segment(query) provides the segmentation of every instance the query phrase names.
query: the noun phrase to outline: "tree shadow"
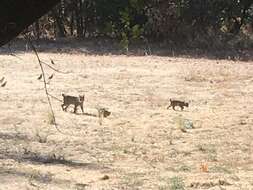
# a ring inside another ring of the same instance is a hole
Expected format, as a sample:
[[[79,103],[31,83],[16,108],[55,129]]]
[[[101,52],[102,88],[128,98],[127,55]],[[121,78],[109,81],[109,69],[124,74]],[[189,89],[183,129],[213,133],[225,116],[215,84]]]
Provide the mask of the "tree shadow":
[[[243,48],[245,49],[224,47],[220,48],[189,47],[183,44],[176,45],[164,44],[166,43],[153,42],[149,44],[141,43],[130,45],[128,54],[120,48],[119,43],[115,40],[100,38],[95,38],[91,39],[82,39],[84,40],[77,39],[51,40],[46,40],[46,39],[33,42],[39,52],[52,53],[82,54],[93,55],[121,55],[142,56],[151,55],[160,56],[181,57],[198,58],[219,59],[223,59],[235,61],[239,60],[242,61],[253,61],[253,53],[252,48]],[[7,54],[11,54],[13,55],[26,52],[31,52],[31,50],[26,48],[26,42],[21,39],[14,39],[9,49],[7,45],[0,47],[0,54],[4,55]]]
[[[64,165],[73,168],[83,168],[91,170],[94,170],[105,169],[105,168],[97,164],[93,163],[85,163],[78,161],[67,160],[64,158],[59,158],[52,156],[44,155],[40,155],[32,156],[34,155],[24,156],[23,160],[32,162],[33,163],[38,164],[55,165]]]
[[[26,141],[31,140],[28,136],[24,134],[12,133],[6,133],[0,132],[0,139],[5,140],[15,140],[13,139],[18,140],[22,140]]]
[[[16,161],[20,163],[21,162],[30,162],[34,164],[39,164],[39,165],[43,164],[48,165],[62,165],[67,166],[71,168],[82,168],[90,170],[96,170],[107,169],[107,167],[94,163],[88,163],[79,161],[69,160],[61,156],[57,156],[56,154],[45,154],[34,152],[29,151],[23,152],[8,152],[1,151],[0,154],[0,160],[9,159],[15,160]]]
[[[22,168],[14,168],[16,167],[9,168],[11,167],[0,166],[0,175],[2,179],[5,178],[9,179],[10,181],[13,180],[13,176],[15,179],[20,178],[21,178],[22,182],[25,179],[28,183],[34,187],[36,187],[39,189],[40,185],[42,184],[53,185],[61,187],[63,185],[70,184],[74,184],[79,187],[87,187],[88,185],[89,184],[82,183],[78,183],[74,180],[73,179],[71,180],[57,177],[54,172],[43,172],[39,170],[28,169],[22,170]]]

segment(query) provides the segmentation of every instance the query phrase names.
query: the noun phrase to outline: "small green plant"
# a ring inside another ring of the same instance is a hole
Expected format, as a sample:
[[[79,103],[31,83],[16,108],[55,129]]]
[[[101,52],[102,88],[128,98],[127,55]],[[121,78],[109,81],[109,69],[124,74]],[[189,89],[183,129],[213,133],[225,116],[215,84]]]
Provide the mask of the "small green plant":
[[[29,181],[30,185],[35,186],[37,186],[37,183],[50,183],[52,180],[53,173],[52,175],[50,172],[46,173],[42,173],[38,171],[34,170],[31,173],[30,178],[29,176]]]
[[[40,129],[36,129],[35,133],[36,139],[37,139],[39,143],[46,143],[49,135],[49,132],[45,133],[46,132],[41,132]]]
[[[54,116],[50,111],[48,114],[48,121],[47,119],[48,123],[48,124],[53,125],[55,124],[55,120]]]
[[[217,161],[217,151],[214,145],[210,144],[200,144],[198,145],[197,146],[199,151],[200,151],[207,154],[207,159],[210,161]]]
[[[201,144],[197,145],[198,150],[202,151],[200,152],[209,153],[216,153],[217,152],[214,145],[212,144]]]
[[[229,168],[225,166],[220,166],[216,165],[218,166],[214,166],[210,168],[210,172],[215,173],[221,173],[232,174],[232,170]]]
[[[159,185],[159,190],[168,190],[168,187],[165,185],[161,185],[160,187]]]
[[[208,156],[208,160],[211,161],[217,161],[217,153],[215,152],[213,153],[209,153]]]
[[[169,137],[169,144],[172,145],[173,143],[173,127],[170,128]]]
[[[184,126],[184,117],[183,119],[182,115],[179,115],[173,118],[173,119],[176,125],[179,129],[182,129]]]
[[[180,171],[187,172],[189,172],[191,171],[191,167],[186,165],[183,165],[177,169]]]
[[[40,133],[36,133],[36,137],[39,143],[46,143],[47,141],[47,137],[49,136],[45,135],[41,135]]]
[[[133,187],[131,188],[129,189],[140,189],[137,187],[139,187],[143,186],[144,182],[141,177],[143,175],[138,173],[133,172],[135,173],[129,173],[129,175],[125,176],[124,181],[125,185],[126,183],[128,187]]]
[[[170,188],[168,189],[173,190],[184,190],[185,188],[185,186],[182,178],[177,176],[170,178]]]

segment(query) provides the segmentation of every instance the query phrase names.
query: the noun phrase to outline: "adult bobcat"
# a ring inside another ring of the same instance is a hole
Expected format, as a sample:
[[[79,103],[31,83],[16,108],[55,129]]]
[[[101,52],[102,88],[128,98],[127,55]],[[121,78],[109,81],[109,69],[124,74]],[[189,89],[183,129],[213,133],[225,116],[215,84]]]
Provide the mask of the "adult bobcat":
[[[84,113],[83,106],[84,99],[84,95],[81,96],[80,94],[79,97],[71,96],[63,94],[62,93],[63,99],[63,103],[62,106],[61,104],[63,111],[67,111],[67,109],[71,104],[75,106],[74,109],[74,113],[76,113],[78,105],[79,106],[80,106],[83,113]]]

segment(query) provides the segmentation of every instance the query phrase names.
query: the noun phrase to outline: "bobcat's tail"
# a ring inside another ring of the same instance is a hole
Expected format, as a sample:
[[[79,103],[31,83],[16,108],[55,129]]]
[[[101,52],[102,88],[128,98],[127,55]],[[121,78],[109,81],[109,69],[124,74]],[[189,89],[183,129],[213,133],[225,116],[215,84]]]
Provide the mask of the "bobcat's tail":
[[[172,99],[168,99],[170,100],[170,105],[166,108],[169,109],[172,105]]]

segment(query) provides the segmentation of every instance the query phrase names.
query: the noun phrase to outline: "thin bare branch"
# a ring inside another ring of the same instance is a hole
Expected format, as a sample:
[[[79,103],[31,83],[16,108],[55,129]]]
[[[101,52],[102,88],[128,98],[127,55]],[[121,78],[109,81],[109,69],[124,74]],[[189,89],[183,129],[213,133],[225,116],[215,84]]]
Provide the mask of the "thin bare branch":
[[[42,74],[43,78],[44,88],[47,98],[50,109],[52,114],[53,120],[54,125],[57,130],[57,131],[61,132],[58,127],[57,125],[55,116],[51,101],[49,96],[50,96],[48,92],[47,83],[46,81],[44,69],[42,63],[35,47],[32,43],[29,36],[27,35],[25,35],[25,37],[27,41],[31,47],[35,54],[37,58]]]
[[[23,60],[23,59],[16,55],[12,53],[10,53],[10,55],[21,60]]]
[[[13,53],[12,52],[11,46],[10,43],[6,44],[9,46],[7,46],[8,48],[7,52],[8,50],[7,54],[12,56],[21,60],[24,60],[22,58],[18,56]],[[1,47],[1,48],[6,49],[5,47]]]
[[[50,94],[48,94],[50,97],[60,102],[64,102],[62,100]]]
[[[57,69],[48,64],[43,61],[40,60],[40,62],[48,67],[53,70],[59,73],[65,74],[69,74],[71,72],[64,72]]]

